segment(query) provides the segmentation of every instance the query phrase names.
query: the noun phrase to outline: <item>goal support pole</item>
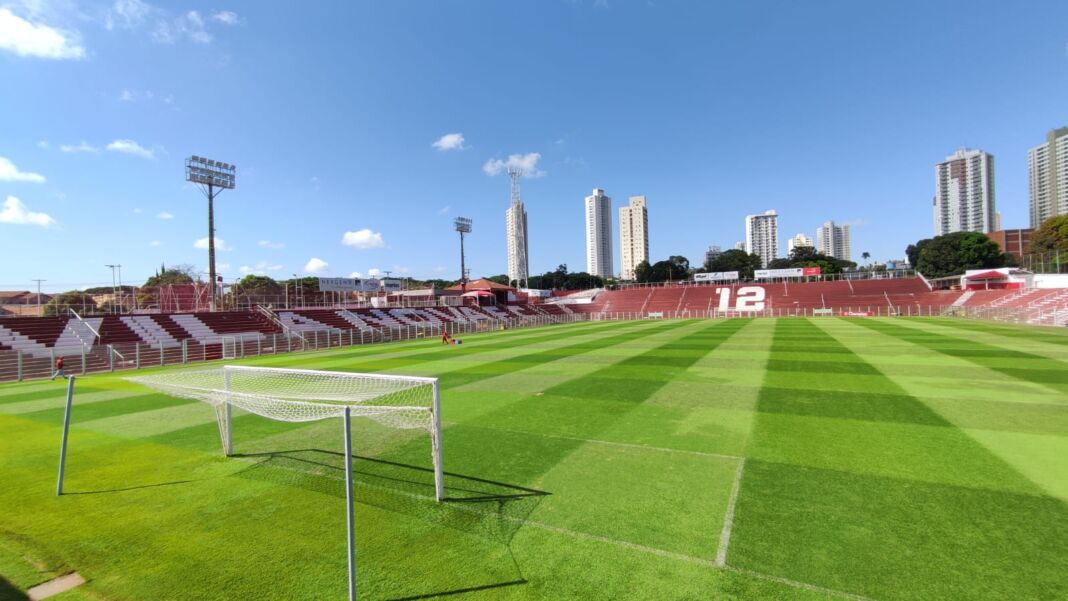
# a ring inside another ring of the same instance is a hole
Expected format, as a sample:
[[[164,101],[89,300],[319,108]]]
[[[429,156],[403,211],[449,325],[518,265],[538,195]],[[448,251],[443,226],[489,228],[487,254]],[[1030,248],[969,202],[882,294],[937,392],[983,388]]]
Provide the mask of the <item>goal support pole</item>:
[[[445,497],[442,460],[442,452],[440,406],[440,396],[439,381],[435,378],[433,385],[432,418],[431,431],[432,457],[434,473],[435,489],[435,497],[438,502],[443,501]]]
[[[65,410],[60,453],[56,491],[57,496],[63,495],[63,489],[65,470],[65,463],[72,407],[72,403],[75,380],[75,376],[69,376],[67,386]]]
[[[224,414],[220,417],[225,423],[223,444],[224,450],[224,455],[228,457],[232,456],[232,405],[230,396],[231,386],[231,371],[228,369],[224,369],[224,388],[227,393]]]
[[[356,601],[356,573],[354,527],[354,510],[352,464],[351,408],[346,406],[343,413],[344,433],[345,473],[346,507],[347,527],[347,557],[348,579],[348,601]]]

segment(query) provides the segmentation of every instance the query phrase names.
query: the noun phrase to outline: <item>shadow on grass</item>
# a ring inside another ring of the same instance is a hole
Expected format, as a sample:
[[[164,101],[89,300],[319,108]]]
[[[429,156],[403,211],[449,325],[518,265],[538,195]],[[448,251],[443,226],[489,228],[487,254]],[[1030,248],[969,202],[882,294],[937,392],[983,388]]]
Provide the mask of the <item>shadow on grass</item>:
[[[412,601],[457,595],[512,586],[527,584],[527,580],[523,579],[486,585],[456,589],[451,590],[411,596],[390,599],[389,601]]]
[[[28,601],[29,597],[2,576],[0,576],[0,601]],[[412,597],[409,599],[424,598],[422,597]]]
[[[375,506],[507,545],[548,492],[506,483],[450,472],[444,472],[446,496],[444,502],[436,503],[433,469],[376,458],[353,455],[354,501]],[[344,453],[312,448],[252,454],[234,454],[239,458],[261,458],[259,462],[235,474],[240,477],[297,487],[344,498]]]
[[[108,493],[121,492],[183,484],[196,482],[204,479],[187,479],[182,480],[134,486],[118,488],[82,491],[72,491],[64,490],[62,496],[73,495],[87,495]],[[0,597],[0,601],[3,601],[4,597]]]

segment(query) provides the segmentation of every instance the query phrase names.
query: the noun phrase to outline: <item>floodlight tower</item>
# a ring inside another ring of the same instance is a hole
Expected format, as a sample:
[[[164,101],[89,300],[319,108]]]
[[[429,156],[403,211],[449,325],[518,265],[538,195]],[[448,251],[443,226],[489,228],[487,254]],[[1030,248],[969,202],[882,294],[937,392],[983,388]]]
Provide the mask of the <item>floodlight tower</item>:
[[[214,241],[215,235],[213,205],[215,197],[223,190],[235,188],[236,178],[236,166],[230,164],[193,155],[185,161],[186,180],[198,185],[205,194],[208,200],[208,239],[210,294],[210,308],[213,312],[216,307],[215,245]]]
[[[465,265],[464,244],[464,236],[472,231],[472,219],[463,217],[457,217],[454,221],[454,229],[459,233],[460,237],[461,265],[461,291],[466,294],[467,272]]]

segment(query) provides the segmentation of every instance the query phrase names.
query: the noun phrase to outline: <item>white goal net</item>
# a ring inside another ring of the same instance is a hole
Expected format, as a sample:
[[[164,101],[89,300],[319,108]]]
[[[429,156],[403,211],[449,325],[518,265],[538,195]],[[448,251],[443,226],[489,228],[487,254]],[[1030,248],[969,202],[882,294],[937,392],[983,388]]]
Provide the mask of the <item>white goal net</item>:
[[[308,422],[347,416],[367,418],[387,427],[426,430],[430,435],[437,499],[443,498],[438,380],[434,378],[292,369],[237,366],[223,366],[214,368],[163,372],[126,378],[174,397],[199,400],[215,407],[225,455],[232,455],[232,407],[270,419],[289,422]]]

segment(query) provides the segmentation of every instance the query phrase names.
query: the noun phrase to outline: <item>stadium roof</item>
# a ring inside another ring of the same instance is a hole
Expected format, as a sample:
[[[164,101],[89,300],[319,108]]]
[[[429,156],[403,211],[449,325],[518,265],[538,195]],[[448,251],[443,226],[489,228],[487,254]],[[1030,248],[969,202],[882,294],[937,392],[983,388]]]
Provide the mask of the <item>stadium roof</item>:
[[[468,291],[475,290],[500,291],[515,291],[516,288],[494,282],[484,278],[480,278],[469,282],[466,287]],[[457,284],[457,285],[447,288],[447,290],[454,290],[458,291],[462,289],[461,285]]]

